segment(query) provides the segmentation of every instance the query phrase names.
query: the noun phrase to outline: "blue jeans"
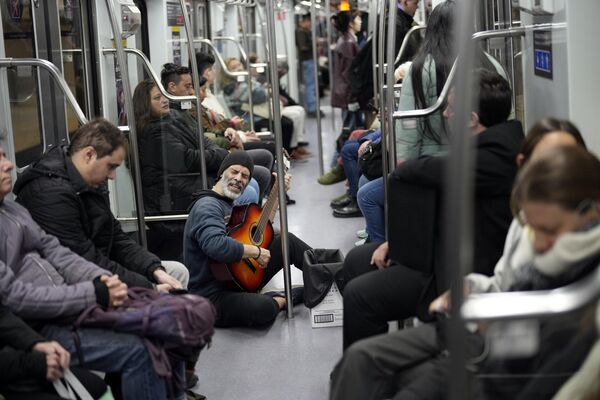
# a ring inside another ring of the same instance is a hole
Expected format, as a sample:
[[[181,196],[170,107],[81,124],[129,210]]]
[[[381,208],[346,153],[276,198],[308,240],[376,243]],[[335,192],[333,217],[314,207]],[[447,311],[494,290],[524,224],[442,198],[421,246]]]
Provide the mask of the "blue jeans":
[[[163,400],[167,398],[167,390],[165,380],[156,374],[149,353],[139,337],[131,334],[118,333],[108,330],[86,328],[78,330],[85,368],[106,372],[117,372],[121,373],[122,394],[125,399],[150,399]],[[60,343],[65,349],[71,353],[71,365],[79,366],[79,358],[71,329],[65,326],[47,325],[41,329],[41,334],[50,340],[54,340]],[[178,393],[175,398],[183,398],[183,393]],[[172,366],[173,368],[183,368],[183,363],[179,363],[182,365]]]
[[[360,146],[358,140],[348,140],[341,149],[341,156],[343,160],[343,167],[349,183],[349,193],[353,198],[357,197],[359,179],[360,175],[358,164],[358,149]]]
[[[234,205],[241,205],[253,203],[258,203],[259,198],[258,194],[260,191],[258,182],[252,177],[248,185],[237,199],[234,200]]]
[[[316,112],[315,82],[314,69],[314,60],[303,60],[302,63],[302,67],[303,79],[305,86],[305,103],[304,105],[308,113]]]
[[[366,224],[366,229],[369,242],[385,241],[385,227],[384,204],[385,199],[384,191],[383,178],[381,177],[370,181],[368,181],[358,189],[357,200],[359,206],[365,218]],[[363,177],[361,177],[361,182],[363,181]]]

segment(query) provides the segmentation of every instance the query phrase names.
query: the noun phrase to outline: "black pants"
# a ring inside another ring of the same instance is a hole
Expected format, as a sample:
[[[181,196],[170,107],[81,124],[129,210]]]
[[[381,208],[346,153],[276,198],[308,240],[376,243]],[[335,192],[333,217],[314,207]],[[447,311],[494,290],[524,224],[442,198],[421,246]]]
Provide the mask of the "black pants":
[[[291,149],[290,145],[293,133],[294,126],[292,120],[283,116],[281,117],[282,135],[283,146],[290,154],[292,149]],[[259,121],[255,122],[255,130],[258,132],[263,129],[270,130],[270,121],[271,120],[264,118]]]
[[[393,265],[382,271],[369,263],[374,251],[381,243],[369,243],[351,250],[346,257],[344,264],[344,277],[346,284],[343,294],[344,303],[343,348],[347,349],[351,344],[361,339],[388,332],[388,321],[399,320],[415,316],[419,299],[425,284],[425,278],[423,274],[415,270],[397,264]]]
[[[216,310],[216,319],[215,326],[219,327],[252,326],[267,326],[273,322],[280,310],[278,304],[272,297],[256,293],[225,291],[221,291],[208,297],[214,305]],[[271,256],[262,285],[266,284],[282,267],[283,261],[280,236],[276,236],[269,248]],[[311,247],[290,233],[289,238],[289,261],[299,269],[303,269],[303,253]]]

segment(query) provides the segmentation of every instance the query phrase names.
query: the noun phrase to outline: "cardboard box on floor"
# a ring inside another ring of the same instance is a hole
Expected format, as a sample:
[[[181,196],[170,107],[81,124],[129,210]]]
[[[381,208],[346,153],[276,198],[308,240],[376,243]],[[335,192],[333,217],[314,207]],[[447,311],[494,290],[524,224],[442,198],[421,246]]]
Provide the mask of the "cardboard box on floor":
[[[333,283],[328,293],[321,302],[310,310],[312,328],[339,326],[343,326],[343,299],[336,284]]]

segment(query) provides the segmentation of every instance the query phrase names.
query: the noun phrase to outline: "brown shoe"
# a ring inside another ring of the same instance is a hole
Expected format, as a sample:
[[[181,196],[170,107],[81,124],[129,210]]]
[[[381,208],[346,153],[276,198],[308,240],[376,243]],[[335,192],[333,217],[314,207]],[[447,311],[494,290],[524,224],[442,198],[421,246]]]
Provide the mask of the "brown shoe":
[[[308,157],[309,156],[298,153],[297,150],[294,150],[290,155],[290,159],[297,162],[306,162],[308,161],[307,159]]]
[[[305,147],[298,147],[293,151],[297,153],[297,154],[309,156],[313,154],[312,153],[304,148]]]

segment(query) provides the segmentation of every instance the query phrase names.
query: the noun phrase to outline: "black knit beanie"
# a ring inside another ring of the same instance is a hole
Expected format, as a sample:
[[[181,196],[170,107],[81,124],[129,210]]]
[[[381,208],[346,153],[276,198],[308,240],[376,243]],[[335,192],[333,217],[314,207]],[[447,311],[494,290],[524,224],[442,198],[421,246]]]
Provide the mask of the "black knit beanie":
[[[231,166],[236,165],[240,165],[248,168],[251,177],[253,172],[254,166],[253,162],[251,158],[245,151],[241,150],[237,150],[228,154],[223,161],[218,171],[217,180],[221,177],[224,171]]]

